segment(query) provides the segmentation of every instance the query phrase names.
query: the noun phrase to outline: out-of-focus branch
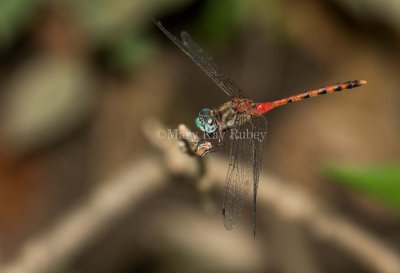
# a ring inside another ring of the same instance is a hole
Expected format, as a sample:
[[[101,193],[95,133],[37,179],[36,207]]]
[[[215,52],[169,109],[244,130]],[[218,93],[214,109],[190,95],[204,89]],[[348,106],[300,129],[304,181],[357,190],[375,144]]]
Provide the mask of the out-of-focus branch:
[[[340,248],[349,255],[361,263],[377,272],[393,273],[400,272],[400,254],[393,248],[366,230],[349,219],[331,210],[322,202],[315,197],[296,187],[283,183],[274,177],[265,177],[260,177],[260,183],[267,185],[266,190],[261,190],[259,194],[259,200],[261,204],[271,207],[277,214],[288,221],[298,223],[303,225],[310,229],[313,235],[320,239],[335,245]]]
[[[113,220],[133,209],[152,193],[164,186],[165,177],[172,173],[196,178],[200,180],[199,188],[206,189],[210,186],[210,181],[216,181],[219,188],[224,186],[227,162],[212,156],[201,162],[205,164],[206,173],[202,176],[199,160],[195,157],[190,157],[179,151],[179,145],[176,140],[162,140],[159,130],[164,127],[155,121],[147,121],[143,132],[156,149],[160,151],[165,158],[161,161],[148,159],[127,168],[118,176],[94,191],[92,195],[82,204],[73,210],[59,222],[41,235],[28,241],[21,249],[19,254],[14,261],[6,265],[0,266],[0,273],[16,273],[25,272],[36,273],[43,272],[72,257],[75,252],[89,243],[93,238],[111,225]],[[260,185],[267,185],[259,188],[259,211],[269,208],[275,211],[276,215],[289,222],[304,225],[317,237],[337,246],[361,263],[377,272],[390,273],[400,273],[400,257],[399,253],[379,239],[375,237],[366,230],[337,213],[332,212],[317,198],[294,186],[262,173],[260,177]]]
[[[103,231],[108,229],[112,225],[114,220],[118,219],[123,215],[128,213],[128,210],[137,206],[152,192],[156,191],[164,185],[163,170],[156,161],[149,160],[145,160],[132,166],[128,167],[118,175],[95,190],[89,198],[83,203],[72,210],[55,225],[38,236],[31,239],[21,248],[16,259],[8,264],[0,265],[0,272],[5,273],[38,273],[47,272],[55,266],[63,263],[75,254],[79,250],[90,242]]]

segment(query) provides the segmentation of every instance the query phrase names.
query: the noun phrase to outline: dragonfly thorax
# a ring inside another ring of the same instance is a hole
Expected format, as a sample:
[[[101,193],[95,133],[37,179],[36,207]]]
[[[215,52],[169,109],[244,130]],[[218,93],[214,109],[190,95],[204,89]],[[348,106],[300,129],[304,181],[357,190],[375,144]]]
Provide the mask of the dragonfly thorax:
[[[219,116],[218,122],[220,127],[224,130],[238,126],[248,122],[251,118],[251,116],[255,116],[259,115],[252,101],[248,99],[232,99],[219,107],[215,112],[218,112],[218,118]]]
[[[225,130],[229,128],[233,128],[235,125],[236,120],[238,113],[233,102],[232,101],[228,101],[219,107],[217,111],[218,111],[218,115],[219,119],[218,119],[220,126],[222,130]]]

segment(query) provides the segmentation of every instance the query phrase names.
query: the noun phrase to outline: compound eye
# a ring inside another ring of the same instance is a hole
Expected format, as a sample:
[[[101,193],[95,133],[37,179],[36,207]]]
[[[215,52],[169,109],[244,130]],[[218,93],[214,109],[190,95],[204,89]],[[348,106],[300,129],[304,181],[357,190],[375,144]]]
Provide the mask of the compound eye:
[[[202,125],[204,126],[204,131],[208,133],[214,133],[216,131],[217,127],[217,126],[214,119],[212,118],[214,117],[208,117],[207,120],[206,124]]]
[[[211,110],[208,108],[204,108],[199,112],[199,116],[207,116],[211,115]]]
[[[202,118],[198,117],[195,119],[196,126],[203,131],[205,131],[204,124],[204,119],[201,117]]]
[[[208,133],[213,133],[216,131],[217,127],[214,116],[213,117],[212,111],[208,108],[203,108],[199,113],[198,117],[196,119],[196,123],[197,127],[204,131]]]

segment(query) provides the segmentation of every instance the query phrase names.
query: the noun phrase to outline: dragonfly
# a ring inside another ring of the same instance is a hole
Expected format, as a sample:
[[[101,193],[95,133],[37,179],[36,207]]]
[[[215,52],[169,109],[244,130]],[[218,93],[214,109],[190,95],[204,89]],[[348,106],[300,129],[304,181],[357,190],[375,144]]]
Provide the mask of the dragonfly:
[[[224,198],[222,209],[222,214],[224,225],[227,230],[234,228],[241,215],[249,190],[253,187],[253,208],[252,215],[254,240],[256,235],[256,210],[258,185],[262,162],[262,148],[267,131],[267,121],[264,115],[274,108],[322,95],[334,93],[358,87],[366,84],[366,80],[355,80],[343,82],[307,91],[303,93],[270,102],[255,102],[245,94],[231,78],[227,76],[190,36],[187,32],[182,31],[179,39],[172,34],[159,22],[154,20],[159,29],[195,63],[230,99],[218,107],[201,109],[195,121],[197,127],[204,132],[204,136],[197,143],[194,152],[197,156],[202,157],[225,147],[225,133],[229,132],[231,141],[228,172],[226,176]]]

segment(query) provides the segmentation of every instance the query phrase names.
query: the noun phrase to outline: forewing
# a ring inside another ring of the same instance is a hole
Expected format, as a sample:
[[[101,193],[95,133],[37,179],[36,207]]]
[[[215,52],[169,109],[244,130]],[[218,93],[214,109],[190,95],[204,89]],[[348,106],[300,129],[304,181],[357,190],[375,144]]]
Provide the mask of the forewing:
[[[206,54],[195,42],[187,32],[181,32],[181,36],[182,40],[180,40],[169,32],[160,22],[155,22],[156,24],[165,34],[168,37],[185,53],[191,58],[193,62],[197,64],[221,89],[231,98],[237,97],[238,98],[247,98],[243,91],[239,88],[231,78],[224,74],[222,70],[218,67],[212,59],[206,55]]]

